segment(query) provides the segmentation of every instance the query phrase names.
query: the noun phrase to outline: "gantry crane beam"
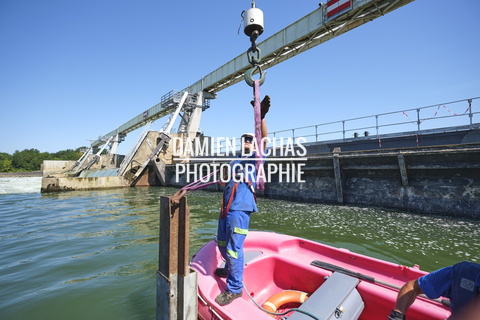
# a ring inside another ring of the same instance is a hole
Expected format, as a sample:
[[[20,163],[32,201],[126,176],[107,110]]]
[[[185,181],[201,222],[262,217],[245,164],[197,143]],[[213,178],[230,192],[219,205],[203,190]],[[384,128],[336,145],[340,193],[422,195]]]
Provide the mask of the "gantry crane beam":
[[[415,0],[353,0],[350,10],[332,17],[327,17],[327,4],[321,4],[319,8],[258,44],[262,54],[261,67],[265,70],[346,32],[386,14]],[[165,116],[174,111],[174,100],[176,96],[180,97],[183,91],[192,94],[203,91],[211,94],[207,99],[214,98],[216,93],[243,80],[245,72],[250,68],[246,51],[178,93],[171,92],[165,95],[160,103],[142,113],[113,131],[105,135],[92,143],[93,147],[100,146],[112,136],[118,135],[124,135],[150,122]]]

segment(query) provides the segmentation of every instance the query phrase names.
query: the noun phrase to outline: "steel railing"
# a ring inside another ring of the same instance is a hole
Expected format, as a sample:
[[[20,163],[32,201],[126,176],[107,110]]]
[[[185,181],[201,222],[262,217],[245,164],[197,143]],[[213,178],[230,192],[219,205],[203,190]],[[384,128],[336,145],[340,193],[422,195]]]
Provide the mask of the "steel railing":
[[[415,108],[355,118],[275,131],[268,134],[271,139],[282,140],[304,138],[304,143],[314,143],[338,141],[344,142],[362,138],[375,138],[380,139],[387,136],[398,136],[416,133],[424,133],[449,131],[473,129],[480,120],[480,108],[474,112],[474,104],[480,97],[461,100]],[[215,144],[214,150],[227,150],[225,141],[221,141],[219,149]],[[240,147],[240,141],[238,137],[233,144]]]

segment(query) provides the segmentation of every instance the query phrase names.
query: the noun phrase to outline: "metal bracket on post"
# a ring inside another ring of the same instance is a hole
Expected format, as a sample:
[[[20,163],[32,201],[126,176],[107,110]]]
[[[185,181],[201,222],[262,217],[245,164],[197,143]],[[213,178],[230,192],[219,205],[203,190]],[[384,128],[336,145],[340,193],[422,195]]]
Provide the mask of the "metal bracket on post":
[[[178,319],[193,320],[197,320],[197,273],[189,268],[189,210],[186,198],[182,197],[177,203],[173,203],[170,197],[161,196],[160,201],[160,214],[159,259],[157,277],[157,301],[156,320],[174,320]]]

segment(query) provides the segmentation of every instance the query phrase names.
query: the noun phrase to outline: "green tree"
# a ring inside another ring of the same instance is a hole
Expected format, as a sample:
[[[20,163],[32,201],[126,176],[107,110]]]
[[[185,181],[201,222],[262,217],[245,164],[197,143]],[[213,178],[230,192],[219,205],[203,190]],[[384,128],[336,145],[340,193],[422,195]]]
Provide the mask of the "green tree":
[[[12,155],[11,155],[7,153],[0,152],[0,160],[12,160]]]
[[[12,155],[11,155],[7,153],[0,153],[0,172],[10,172],[14,171],[14,168],[12,164]]]
[[[42,155],[39,150],[35,149],[26,149],[22,151],[16,151],[13,155],[12,164],[15,169],[22,171],[37,171],[41,169],[41,165],[44,159],[45,154]]]
[[[79,152],[77,148],[77,150],[68,149],[66,150],[59,151],[53,154],[52,155],[52,160],[77,160],[81,157],[83,153]]]
[[[4,159],[5,160],[0,160],[0,172],[10,172],[14,171],[13,165],[12,164],[12,160]]]
[[[86,147],[82,147],[75,150],[72,149],[62,150],[55,153],[43,152],[42,153],[36,149],[26,149],[22,151],[16,150],[14,154],[12,155],[0,152],[0,172],[23,171],[36,171],[41,170],[41,166],[44,160],[78,160],[83,155],[83,151],[87,149]]]

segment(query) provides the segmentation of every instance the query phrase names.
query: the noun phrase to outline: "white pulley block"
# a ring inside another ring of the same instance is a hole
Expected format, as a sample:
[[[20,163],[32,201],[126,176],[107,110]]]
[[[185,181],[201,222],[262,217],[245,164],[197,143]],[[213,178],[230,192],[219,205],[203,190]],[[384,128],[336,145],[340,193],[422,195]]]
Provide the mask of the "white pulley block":
[[[264,30],[264,20],[263,13],[260,9],[256,8],[253,8],[246,10],[243,17],[244,19],[244,24],[245,26],[244,31],[246,35],[250,37],[254,31],[258,31],[258,35],[262,34]]]

